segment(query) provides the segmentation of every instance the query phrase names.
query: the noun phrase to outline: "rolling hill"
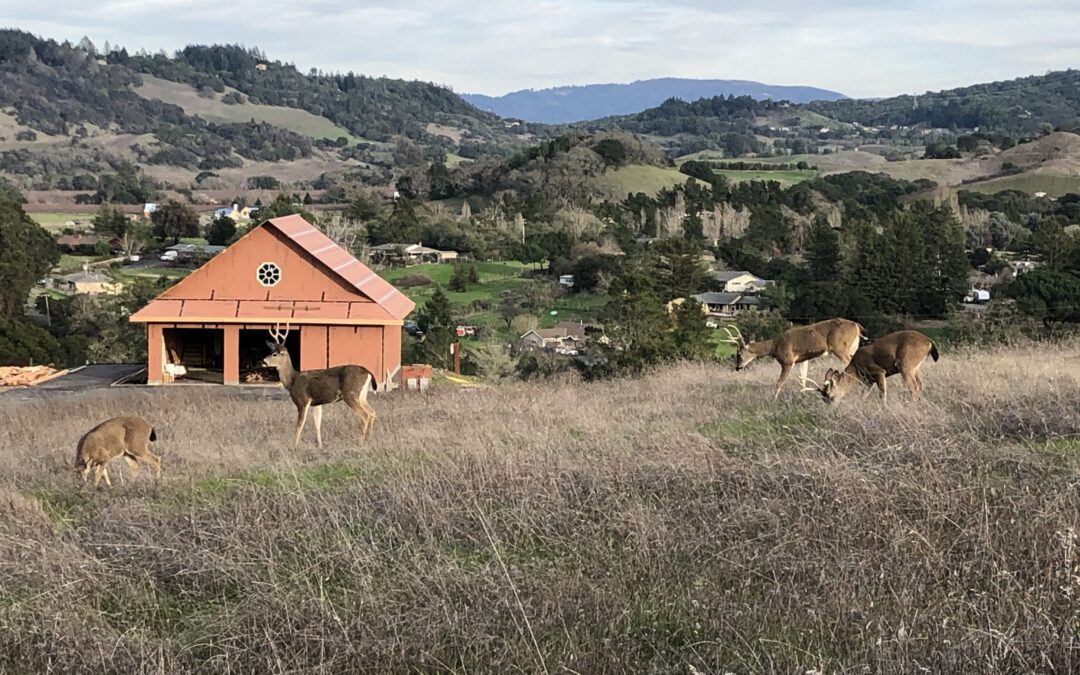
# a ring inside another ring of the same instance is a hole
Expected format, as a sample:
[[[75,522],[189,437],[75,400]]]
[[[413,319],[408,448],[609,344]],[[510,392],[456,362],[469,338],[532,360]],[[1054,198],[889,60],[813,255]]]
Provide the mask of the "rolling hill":
[[[820,100],[830,101],[845,98],[843,94],[813,87],[771,85],[753,81],[733,80],[663,78],[637,81],[627,84],[600,84],[558,87],[538,90],[522,90],[495,97],[478,94],[464,94],[463,98],[477,107],[505,117],[541,123],[562,124],[635,113],[658,105],[671,98],[690,101],[717,96],[748,96],[758,100],[786,100],[798,103]]]

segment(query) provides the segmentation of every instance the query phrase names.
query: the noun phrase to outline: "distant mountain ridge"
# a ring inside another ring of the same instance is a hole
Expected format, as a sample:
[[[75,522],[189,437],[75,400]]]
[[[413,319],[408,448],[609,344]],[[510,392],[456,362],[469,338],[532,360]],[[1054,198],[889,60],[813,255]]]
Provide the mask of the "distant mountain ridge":
[[[848,98],[841,93],[808,86],[771,85],[753,81],[737,80],[661,78],[637,81],[627,84],[600,84],[558,87],[538,90],[520,90],[496,97],[479,94],[463,94],[462,98],[478,108],[495,113],[505,118],[514,118],[536,123],[563,124],[636,113],[659,105],[668,99],[675,98],[689,101],[720,96],[749,96],[758,100],[787,100],[797,104],[816,100],[833,101]]]

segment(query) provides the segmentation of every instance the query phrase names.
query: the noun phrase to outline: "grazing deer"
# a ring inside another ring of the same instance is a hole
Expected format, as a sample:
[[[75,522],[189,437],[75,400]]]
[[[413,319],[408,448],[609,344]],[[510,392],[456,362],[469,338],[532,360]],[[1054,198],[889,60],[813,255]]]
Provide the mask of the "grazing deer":
[[[844,397],[859,384],[867,386],[864,399],[877,384],[881,401],[887,401],[886,378],[899,372],[913,400],[917,400],[924,388],[919,371],[928,356],[936,362],[940,358],[935,344],[926,336],[914,330],[902,330],[885,336],[858,350],[843,372],[831,368],[826,374],[824,384],[818,389],[826,402],[831,403]]]
[[[111,483],[107,470],[107,463],[122,455],[131,468],[133,477],[137,477],[140,459],[155,468],[155,479],[159,479],[161,473],[160,458],[148,450],[149,442],[157,440],[156,432],[150,424],[140,417],[132,416],[123,416],[110,419],[98,425],[84,435],[78,442],[75,459],[75,473],[85,482],[91,469],[95,471],[94,484],[95,488],[103,477],[109,488]]]
[[[322,448],[321,431],[322,406],[342,400],[359,418],[362,426],[363,440],[367,440],[376,416],[374,409],[367,401],[368,392],[378,389],[373,374],[361,365],[347,365],[318,370],[296,371],[293,367],[290,355],[284,344],[289,330],[288,324],[283,332],[277,326],[269,331],[274,342],[266,342],[273,352],[262,361],[263,366],[276,368],[282,385],[287,389],[298,413],[295,432],[294,447],[298,447],[301,435],[309,410],[311,410],[315,428],[318,447]]]
[[[799,380],[803,391],[815,391],[817,385],[807,378],[809,361],[828,353],[834,355],[846,367],[858,348],[864,331],[862,325],[849,320],[837,318],[799,327],[790,328],[774,340],[748,342],[735,326],[725,327],[729,337],[725,340],[738,346],[735,361],[735,370],[742,370],[757,358],[771,356],[781,365],[781,372],[775,388],[774,400],[778,398],[784,383],[794,365],[800,364]],[[807,382],[814,383],[815,387],[808,387]]]

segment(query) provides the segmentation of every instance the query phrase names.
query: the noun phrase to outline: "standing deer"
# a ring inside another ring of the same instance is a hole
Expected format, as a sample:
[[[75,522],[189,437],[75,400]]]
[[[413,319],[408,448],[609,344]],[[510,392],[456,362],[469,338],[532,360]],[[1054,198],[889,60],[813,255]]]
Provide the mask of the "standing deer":
[[[149,442],[157,440],[156,432],[150,424],[140,417],[132,416],[122,416],[106,420],[85,434],[78,442],[75,459],[75,473],[85,482],[91,469],[95,471],[94,486],[97,487],[102,477],[110,488],[111,482],[107,470],[107,463],[122,455],[131,468],[133,477],[137,477],[140,468],[137,460],[141,460],[155,468],[155,479],[160,479],[161,470],[159,457],[148,450]]]
[[[269,331],[274,342],[266,342],[272,351],[262,362],[263,366],[276,368],[282,385],[287,389],[298,413],[295,432],[294,447],[299,447],[300,437],[310,408],[313,417],[318,447],[322,448],[321,431],[322,406],[342,400],[359,418],[362,426],[363,440],[367,440],[376,416],[374,409],[367,401],[368,392],[378,389],[373,374],[361,365],[347,365],[317,370],[295,371],[284,342],[290,329],[287,324],[283,332],[277,326]]]
[[[813,383],[807,376],[809,361],[828,353],[834,355],[846,367],[858,348],[865,328],[853,321],[837,318],[799,327],[790,328],[774,340],[748,342],[735,326],[725,327],[728,334],[726,341],[738,346],[735,362],[735,370],[742,370],[757,358],[771,356],[781,365],[781,372],[775,388],[774,401],[778,398],[784,383],[794,365],[801,364],[798,377],[803,391],[813,391],[817,387],[808,387],[807,382]]]
[[[887,401],[886,378],[899,372],[913,400],[917,400],[924,388],[919,370],[929,355],[936,362],[940,358],[935,344],[926,336],[914,330],[904,330],[889,334],[858,350],[844,371],[830,369],[826,374],[824,384],[818,389],[826,402],[831,403],[844,397],[859,384],[867,386],[864,399],[877,384],[881,401]]]

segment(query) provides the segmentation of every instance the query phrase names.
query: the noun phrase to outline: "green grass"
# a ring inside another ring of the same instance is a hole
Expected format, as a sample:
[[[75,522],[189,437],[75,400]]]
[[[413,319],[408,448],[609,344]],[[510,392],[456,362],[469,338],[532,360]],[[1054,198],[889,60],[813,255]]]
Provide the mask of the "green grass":
[[[1080,193],[1080,176],[1065,176],[1034,173],[1021,174],[961,185],[959,189],[969,190],[988,194],[1006,190],[1016,190],[1029,193],[1044,192],[1051,197],[1059,197],[1068,193]]]
[[[677,169],[660,167],[649,165],[630,165],[613,170],[609,170],[598,179],[599,183],[614,195],[624,197],[628,194],[641,192],[647,194],[654,195],[662,189],[684,184],[689,180],[698,180],[681,173]]]
[[[713,172],[734,182],[759,181],[775,181],[785,186],[794,185],[817,177],[819,172],[815,170],[784,170],[768,171],[750,170],[746,171],[717,168]]]
[[[152,278],[165,277],[169,279],[180,279],[185,277],[191,273],[194,269],[183,268],[162,267],[158,268],[122,268],[113,271],[119,279]]]
[[[454,167],[464,162],[471,162],[472,160],[461,156],[454,153],[447,154],[446,166],[450,167]]]
[[[85,256],[62,254],[60,260],[54,269],[54,272],[65,274],[76,272],[82,270],[84,264],[94,262],[98,258],[95,256]]]
[[[55,231],[60,231],[69,226],[67,222],[81,221],[81,223],[90,224],[94,214],[82,213],[50,212],[29,213],[31,218],[47,229]]]
[[[726,415],[722,418],[707,423],[701,427],[701,434],[709,438],[736,440],[761,440],[782,437],[795,442],[817,427],[820,413],[808,408],[792,409],[769,408],[758,414],[734,417]]]

